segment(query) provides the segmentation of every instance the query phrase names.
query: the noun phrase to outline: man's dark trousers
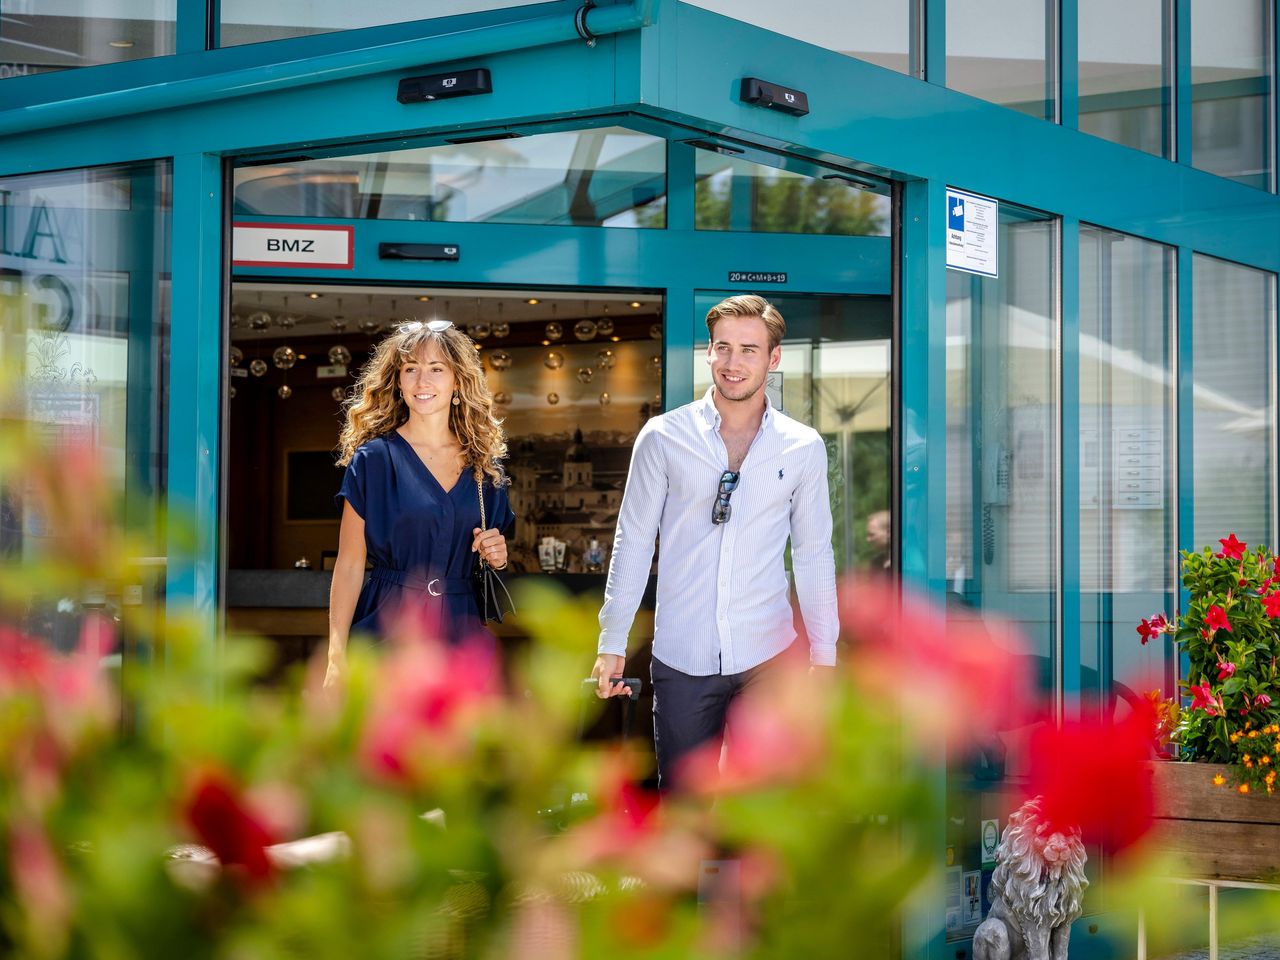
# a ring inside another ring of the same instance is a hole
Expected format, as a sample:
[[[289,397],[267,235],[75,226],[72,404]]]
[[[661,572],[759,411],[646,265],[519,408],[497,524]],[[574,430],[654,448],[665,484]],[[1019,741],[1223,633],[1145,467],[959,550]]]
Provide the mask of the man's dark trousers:
[[[688,675],[661,662],[656,657],[651,659],[654,729],[660,791],[669,792],[678,786],[681,761],[694,750],[704,746],[719,753],[723,740],[728,710],[735,698],[755,683],[772,660],[743,672],[731,675],[716,674],[704,676]]]

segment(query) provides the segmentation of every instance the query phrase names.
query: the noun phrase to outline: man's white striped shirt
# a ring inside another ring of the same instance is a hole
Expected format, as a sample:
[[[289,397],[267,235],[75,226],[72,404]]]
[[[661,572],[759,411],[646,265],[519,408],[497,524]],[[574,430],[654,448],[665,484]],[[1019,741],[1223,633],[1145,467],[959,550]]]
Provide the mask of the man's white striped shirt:
[[[813,664],[834,665],[838,625],[825,444],[816,431],[767,406],[761,426],[742,464],[728,522],[717,526],[710,521],[722,473],[729,468],[727,451],[719,432],[720,418],[710,391],[700,400],[652,419],[642,428],[634,446],[600,616],[599,653],[625,654],[630,628],[648,580],[656,537],[660,534],[653,654],[663,663],[689,675],[736,674],[762,663],[788,648],[796,636],[784,562],[785,547],[790,537],[792,568]]]

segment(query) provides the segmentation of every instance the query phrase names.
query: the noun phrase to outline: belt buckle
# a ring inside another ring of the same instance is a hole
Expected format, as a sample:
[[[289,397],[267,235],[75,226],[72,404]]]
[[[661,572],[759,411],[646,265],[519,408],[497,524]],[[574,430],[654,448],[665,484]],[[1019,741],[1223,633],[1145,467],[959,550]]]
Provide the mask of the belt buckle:
[[[442,592],[437,592],[437,590],[433,587],[440,582],[438,578],[428,581],[427,586],[427,590],[430,595],[437,597],[442,596]]]

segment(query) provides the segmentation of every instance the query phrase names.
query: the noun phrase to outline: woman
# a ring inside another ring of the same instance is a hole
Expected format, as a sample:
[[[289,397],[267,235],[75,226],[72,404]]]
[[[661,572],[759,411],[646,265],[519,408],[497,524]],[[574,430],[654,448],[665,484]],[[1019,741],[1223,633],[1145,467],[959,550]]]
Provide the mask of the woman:
[[[338,554],[331,589],[327,687],[339,682],[345,670],[347,641],[350,631],[382,634],[405,603],[419,605],[426,625],[448,641],[456,641],[482,626],[471,585],[476,553],[498,571],[507,565],[507,545],[502,531],[514,520],[499,463],[507,451],[502,427],[492,414],[492,401],[474,343],[447,321],[406,322],[380,343],[360,375],[341,436],[339,463],[348,466],[337,501],[343,507]],[[482,529],[477,479],[482,481],[486,529]],[[374,566],[365,582],[366,559]]]

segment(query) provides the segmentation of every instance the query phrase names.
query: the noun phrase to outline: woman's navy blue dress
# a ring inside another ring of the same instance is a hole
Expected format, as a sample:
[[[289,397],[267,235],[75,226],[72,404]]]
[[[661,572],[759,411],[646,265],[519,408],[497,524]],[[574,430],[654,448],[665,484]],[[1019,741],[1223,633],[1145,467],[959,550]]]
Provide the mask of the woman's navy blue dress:
[[[455,643],[482,628],[471,584],[476,557],[471,548],[474,529],[480,526],[480,510],[474,472],[464,468],[452,490],[445,491],[406,439],[394,431],[360,445],[349,462],[336,503],[346,500],[363,519],[367,556],[373,567],[356,604],[351,631],[385,637],[392,618],[406,601],[421,605],[428,629],[434,627],[440,637]],[[487,526],[505,532],[514,519],[506,489],[486,478],[483,485]]]

